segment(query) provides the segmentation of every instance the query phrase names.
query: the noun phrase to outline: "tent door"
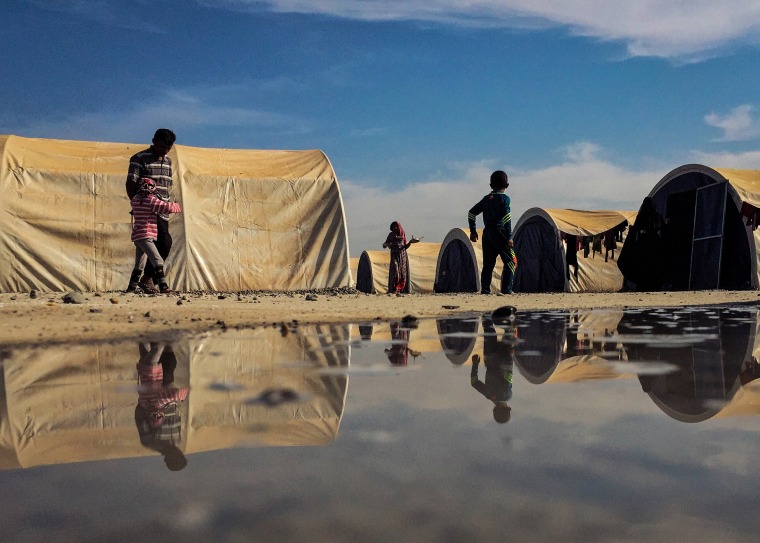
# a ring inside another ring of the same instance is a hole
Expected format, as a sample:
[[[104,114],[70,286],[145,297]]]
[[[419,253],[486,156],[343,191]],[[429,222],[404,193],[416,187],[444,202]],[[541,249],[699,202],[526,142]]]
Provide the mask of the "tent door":
[[[692,244],[689,286],[689,290],[706,290],[719,288],[723,245],[723,232],[725,221],[725,215],[727,183],[717,183],[697,189],[696,194],[694,221],[694,232]]]

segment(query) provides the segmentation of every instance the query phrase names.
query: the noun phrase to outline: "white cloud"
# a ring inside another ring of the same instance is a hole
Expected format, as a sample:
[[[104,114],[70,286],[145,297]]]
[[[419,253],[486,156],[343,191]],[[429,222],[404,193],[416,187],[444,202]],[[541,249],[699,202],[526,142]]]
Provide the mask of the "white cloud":
[[[757,44],[760,37],[760,4],[755,0],[733,0],[729,6],[713,0],[631,0],[627,2],[611,2],[603,0],[570,0],[563,2],[552,0],[433,0],[425,2],[410,2],[405,0],[284,0],[206,0],[203,5],[258,9],[265,5],[274,11],[321,14],[369,21],[412,20],[471,26],[521,28],[566,27],[572,34],[608,41],[619,41],[626,44],[630,56],[651,56],[689,61],[699,60],[737,43]]]
[[[713,167],[722,168],[743,169],[760,170],[760,150],[756,150],[739,153],[724,152],[720,153],[708,153],[700,151],[693,151],[692,155],[694,159],[693,162]]]
[[[114,141],[143,141],[159,126],[168,126],[179,134],[188,133],[194,129],[205,129],[209,127],[250,127],[274,129],[282,133],[308,133],[312,129],[305,121],[284,115],[248,108],[213,104],[206,96],[214,95],[215,91],[208,89],[174,90],[150,98],[130,108],[117,112],[92,112],[67,116],[15,127],[11,132],[15,134],[51,138]],[[228,89],[219,87],[219,96]]]
[[[363,250],[380,250],[391,222],[398,219],[409,235],[424,236],[424,241],[441,242],[451,228],[467,227],[467,210],[489,191],[488,180],[492,170],[504,167],[491,161],[485,160],[463,165],[450,165],[450,172],[445,179],[420,181],[396,191],[367,188],[368,183],[350,180],[341,180],[349,233],[351,256],[359,256]],[[523,213],[532,207],[552,208],[638,210],[642,200],[670,168],[653,171],[631,171],[598,157],[601,148],[592,143],[580,142],[565,148],[565,160],[558,164],[530,171],[506,167],[510,180],[509,194],[512,200],[513,228]],[[482,216],[477,224],[482,227]]]
[[[208,8],[260,11],[265,8],[276,12],[314,14],[369,21],[397,21],[408,20],[474,27],[497,27],[523,29],[537,29],[553,27],[567,28],[571,34],[606,41],[618,41],[625,44],[629,56],[650,56],[687,61],[697,61],[717,54],[730,46],[746,43],[756,45],[760,40],[760,4],[755,0],[732,0],[730,5],[712,0],[630,0],[626,2],[599,0],[569,0],[562,2],[551,0],[430,0],[423,2],[399,0],[195,0],[198,4]],[[110,0],[26,0],[37,7],[70,13],[106,24],[122,26],[129,24],[130,18],[125,16],[124,2]],[[140,20],[140,29],[145,30],[145,21]]]
[[[753,106],[746,104],[735,107],[729,114],[722,115],[712,112],[704,116],[704,121],[709,125],[723,130],[723,136],[717,140],[725,142],[742,141],[754,138],[760,133],[760,126],[756,120],[752,117]]]

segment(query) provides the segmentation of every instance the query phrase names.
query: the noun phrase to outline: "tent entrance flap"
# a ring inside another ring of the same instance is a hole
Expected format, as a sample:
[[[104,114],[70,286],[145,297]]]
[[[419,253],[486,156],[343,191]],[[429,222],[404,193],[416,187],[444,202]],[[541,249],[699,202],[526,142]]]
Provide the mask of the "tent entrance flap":
[[[721,268],[723,245],[723,235],[727,194],[727,183],[720,183],[697,189],[694,234],[690,280],[690,290],[715,289],[720,287]]]
[[[716,183],[710,185],[668,195],[666,206],[672,267],[670,281],[673,290],[706,290],[719,288],[720,283],[726,201],[726,183]]]
[[[477,278],[478,270],[476,270],[470,257],[468,248],[459,240],[455,240],[444,248],[440,260],[440,270],[435,288],[435,292],[478,292]]]

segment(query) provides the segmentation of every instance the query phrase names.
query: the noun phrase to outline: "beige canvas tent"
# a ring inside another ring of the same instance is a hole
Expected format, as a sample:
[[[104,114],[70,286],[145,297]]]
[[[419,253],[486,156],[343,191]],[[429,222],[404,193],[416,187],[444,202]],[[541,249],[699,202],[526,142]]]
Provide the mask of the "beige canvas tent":
[[[441,244],[437,243],[420,242],[412,245],[407,249],[409,282],[404,292],[411,293],[430,293],[434,291],[435,273],[438,256]],[[390,251],[385,250],[381,251],[363,251],[359,259],[356,278],[356,288],[361,292],[376,294],[384,294],[388,292],[388,275],[390,263]]]
[[[173,386],[190,388],[187,398],[181,405],[180,447],[184,454],[237,447],[324,445],[337,435],[344,409],[348,383],[350,326],[341,325],[306,328],[283,337],[278,329],[264,328],[242,332],[229,331],[224,334],[182,341],[171,346],[176,363]],[[69,346],[40,350],[18,351],[3,361],[0,394],[0,469],[26,468],[32,466],[157,455],[156,451],[142,445],[134,417],[139,397],[136,365],[140,359],[138,345],[131,343],[94,346]],[[262,402],[270,390],[289,390],[293,395],[290,401]]]
[[[175,165],[173,199],[181,203],[185,212],[171,217],[170,228],[175,243],[166,265],[168,280],[172,289],[231,291],[260,290],[289,290],[350,286],[351,278],[345,216],[337,178],[327,157],[320,150],[288,151],[208,149],[176,145],[169,155]],[[129,158],[146,145],[23,138],[0,135],[0,287],[1,292],[46,291],[102,291],[126,289],[134,258],[134,248],[130,240],[131,225],[130,206],[124,187]]]
[[[622,243],[616,242],[617,249],[605,259],[604,247],[598,247],[605,232],[633,223],[636,211],[595,211],[564,209],[531,208],[522,215],[516,225],[514,235],[515,251],[518,257],[518,267],[515,277],[514,292],[617,292],[623,287],[623,276],[616,263]],[[576,252],[578,267],[572,266],[568,274],[567,259],[567,242],[574,243],[583,239],[587,240],[582,250]],[[595,246],[602,252],[594,250]]]
[[[760,216],[760,170],[742,170],[710,167],[698,164],[687,164],[671,171],[657,183],[648,196],[665,227],[659,237],[630,235],[621,251],[619,266],[627,281],[637,290],[695,290],[716,289],[739,290],[759,287],[760,231],[757,227]],[[638,227],[634,224],[630,234],[635,234]]]

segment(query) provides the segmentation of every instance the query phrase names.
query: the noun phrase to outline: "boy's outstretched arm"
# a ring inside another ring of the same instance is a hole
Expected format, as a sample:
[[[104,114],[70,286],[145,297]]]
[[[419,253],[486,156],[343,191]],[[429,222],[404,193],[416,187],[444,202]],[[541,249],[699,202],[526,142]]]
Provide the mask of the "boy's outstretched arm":
[[[482,201],[471,208],[468,213],[468,223],[470,231],[470,239],[473,243],[478,241],[478,234],[476,228],[476,216],[483,212],[482,205]]]

